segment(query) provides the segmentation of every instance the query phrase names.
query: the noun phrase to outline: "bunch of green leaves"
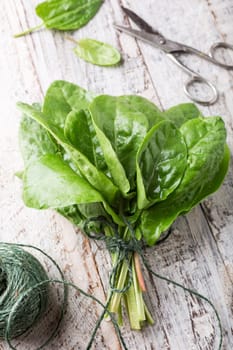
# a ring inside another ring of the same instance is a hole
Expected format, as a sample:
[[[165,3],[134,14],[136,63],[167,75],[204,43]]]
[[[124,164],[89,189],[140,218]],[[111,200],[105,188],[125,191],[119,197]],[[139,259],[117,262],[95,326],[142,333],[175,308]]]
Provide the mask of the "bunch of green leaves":
[[[54,29],[62,31],[66,31],[75,30],[87,24],[95,15],[99,9],[103,2],[103,0],[47,0],[37,5],[35,9],[37,16],[41,18],[43,22],[39,25],[33,28],[27,30],[19,34],[16,34],[15,37],[20,37],[30,33],[41,28],[45,27],[49,29]]]
[[[116,224],[123,239],[129,240],[128,229],[123,218],[127,218],[137,234],[137,239],[144,239],[148,245],[155,245],[163,231],[168,229],[177,217],[188,212],[205,197],[218,189],[227,173],[229,158],[229,151],[226,145],[226,132],[223,120],[218,116],[204,118],[194,104],[180,104],[162,113],[153,103],[142,97],[132,95],[115,97],[107,95],[96,96],[73,84],[63,81],[55,81],[48,89],[42,106],[17,103],[24,116],[21,122],[19,137],[21,150],[25,165],[23,176],[23,200],[27,206],[39,209],[54,208],[75,224],[82,228],[87,220],[94,217],[103,217]],[[125,298],[132,328],[140,329],[142,320],[152,320],[143,301],[140,286],[140,277],[135,277],[132,288],[127,291]],[[128,265],[123,262],[118,273],[116,288],[121,289],[127,284]],[[121,314],[121,295],[116,293],[110,306],[111,311]],[[93,230],[108,235],[115,234],[101,224],[93,223]],[[134,273],[137,265],[132,257],[132,269]],[[118,259],[113,255],[113,261]]]

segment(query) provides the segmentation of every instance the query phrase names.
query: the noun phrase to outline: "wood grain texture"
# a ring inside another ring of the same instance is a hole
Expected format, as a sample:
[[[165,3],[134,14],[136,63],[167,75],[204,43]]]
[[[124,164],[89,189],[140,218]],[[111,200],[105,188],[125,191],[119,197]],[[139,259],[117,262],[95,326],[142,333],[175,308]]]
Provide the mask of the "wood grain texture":
[[[233,41],[233,0],[146,0],[106,0],[96,17],[86,26],[75,33],[75,39],[89,37],[115,45],[122,52],[124,63],[118,68],[107,68],[94,66],[78,59],[72,52],[73,44],[66,40],[64,33],[46,30],[18,39],[13,39],[12,35],[28,27],[38,25],[39,21],[34,12],[34,6],[40,1],[12,0],[2,0],[0,15],[1,47],[0,54],[0,99],[1,103],[0,174],[0,241],[33,244],[43,249],[57,261],[65,273],[66,278],[104,301],[106,297],[109,273],[111,266],[109,256],[103,246],[97,246],[95,242],[90,242],[67,221],[52,211],[38,211],[24,207],[21,198],[21,183],[13,174],[23,167],[18,147],[17,138],[20,115],[15,106],[16,101],[40,102],[49,84],[55,79],[66,79],[98,93],[119,94],[133,93],[147,97],[163,108],[188,100],[183,93],[183,83],[187,76],[165,57],[163,53],[124,34],[116,33],[112,26],[113,22],[132,25],[120,10],[120,5],[129,6],[168,37],[206,51],[214,41]],[[220,314],[224,330],[223,350],[231,350],[233,346],[233,228],[233,172],[232,165],[222,188],[187,215],[177,220],[173,228],[173,234],[163,245],[146,250],[146,256],[156,271],[202,293],[213,301]],[[122,330],[126,342],[130,350],[217,350],[218,331],[213,313],[208,306],[180,290],[150,276],[145,271],[148,290],[147,299],[156,322],[154,326],[145,328],[142,332],[131,332],[127,321]],[[58,336],[47,348],[53,350],[84,349],[101,309],[94,303],[71,291],[68,311]],[[228,131],[228,144],[233,152],[233,73],[193,58],[189,60],[199,72],[216,84],[220,93],[219,101],[211,107],[200,107],[205,115],[222,115]],[[54,314],[57,318],[58,307],[56,302],[49,318],[41,323],[37,330],[15,342],[19,349],[30,350],[35,348],[54,326]],[[98,350],[106,349],[121,350],[120,345],[111,323],[104,321],[97,336],[94,348]],[[48,262],[40,257],[48,270],[51,277],[56,276],[56,272]],[[223,60],[233,59],[231,53],[224,53]],[[0,350],[7,350],[7,345],[1,341]],[[60,299],[54,291],[52,297]]]

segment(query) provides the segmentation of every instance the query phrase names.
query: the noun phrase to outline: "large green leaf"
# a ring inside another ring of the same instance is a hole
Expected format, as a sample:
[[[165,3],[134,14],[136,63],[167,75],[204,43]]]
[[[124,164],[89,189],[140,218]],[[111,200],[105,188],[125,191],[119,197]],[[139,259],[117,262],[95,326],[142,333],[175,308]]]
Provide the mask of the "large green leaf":
[[[104,199],[101,194],[97,191],[83,178],[78,175],[57,155],[45,155],[28,166],[24,173],[23,184],[23,199],[26,205],[29,207],[40,209],[53,208],[62,208],[77,204],[83,204],[100,202],[103,203],[105,209],[112,217],[116,223],[121,224],[121,221]]]
[[[183,125],[180,129],[185,139],[188,149],[188,165],[183,178],[180,184],[174,192],[165,200],[142,212],[140,228],[148,244],[153,245],[158,239],[161,233],[167,229],[180,214],[188,212],[199,202],[208,195],[216,190],[221,184],[227,172],[229,161],[229,151],[225,144],[226,134],[224,123],[220,117],[212,117],[208,118],[198,118],[190,120]]]
[[[46,27],[51,29],[66,30],[72,30],[77,29],[83,26],[96,14],[103,2],[102,0],[49,0],[41,3],[36,7],[36,13],[43,21]]]
[[[144,98],[137,96],[125,96],[115,97],[106,95],[102,95],[94,99],[89,108],[91,112],[97,135],[104,153],[104,156],[112,177],[120,189],[125,194],[130,190],[130,184],[133,189],[136,170],[136,153],[144,138],[148,130],[155,124],[162,119],[162,115],[158,108]]]
[[[191,119],[197,118],[203,115],[201,113],[195,104],[191,103],[184,103],[172,107],[163,113],[163,117],[171,121],[179,128],[180,128],[182,124]]]
[[[51,137],[49,133],[39,124],[34,120],[24,115],[21,121],[19,131],[19,142],[20,148],[25,165],[26,165],[35,160],[43,155],[48,154],[54,154],[58,152],[58,146]]]
[[[54,128],[55,126],[58,133],[59,131],[60,137],[64,134],[64,128],[68,114],[72,111],[79,111],[83,109],[87,108],[93,98],[92,94],[84,89],[72,83],[66,81],[58,80],[52,83],[48,89],[45,96],[42,112],[46,115],[47,124],[50,124]],[[77,169],[72,162],[69,155],[65,151],[65,159],[69,162],[73,169]]]
[[[229,167],[230,159],[230,152],[229,148],[226,143],[225,146],[224,155],[222,161],[219,166],[219,169],[213,179],[207,183],[206,184],[202,189],[198,196],[194,199],[192,206],[194,206],[200,202],[209,195],[218,190],[222,183],[227,173]]]
[[[24,115],[21,120],[19,130],[19,142],[21,153],[26,167],[32,162],[46,154],[56,154],[60,153],[69,165],[77,171],[78,170],[74,166],[68,158],[67,160],[67,154],[65,154],[55,141],[50,135],[46,129],[42,127],[39,123],[32,119]],[[73,205],[68,207],[63,208],[59,208],[57,211],[64,216],[69,220],[75,225],[79,226],[82,221],[81,213],[79,211],[77,205]],[[34,108],[40,111],[41,109],[38,104],[33,104]],[[24,172],[22,172],[20,177],[22,181]]]
[[[79,150],[94,164],[94,155],[92,141],[92,135],[87,118],[87,113],[83,110],[77,112],[72,110],[68,115],[66,119],[64,130],[65,136],[74,147]]]
[[[173,123],[166,121],[162,121],[153,127],[146,136],[138,151],[137,158],[137,184],[138,208],[141,209],[152,205],[157,202],[162,201],[167,198],[168,195],[175,190],[182,180],[185,169],[187,165],[187,148],[183,136]]]
[[[18,103],[18,106],[24,114],[35,120],[47,130],[57,141],[65,150],[70,156],[72,161],[78,168],[82,174],[90,183],[94,187],[102,193],[107,200],[111,203],[115,200],[118,190],[107,176],[96,168],[88,159],[88,158],[71,145],[64,135],[63,129],[58,126],[52,120],[47,118],[44,114],[36,110],[32,106],[22,103]]]
[[[103,151],[102,150],[93,125],[90,114],[87,110],[81,110],[79,111],[71,111],[68,115],[66,119],[64,130],[65,136],[73,146],[87,157],[92,164],[93,164],[100,170],[107,174],[108,174],[108,170],[107,165],[104,159]]]
[[[53,82],[48,89],[45,96],[42,112],[46,115],[47,119],[51,121],[55,125],[60,128],[64,128],[66,118],[69,112],[73,110],[78,111],[82,109],[86,109],[89,105],[92,100],[93,95],[82,88],[76,85],[62,80]]]

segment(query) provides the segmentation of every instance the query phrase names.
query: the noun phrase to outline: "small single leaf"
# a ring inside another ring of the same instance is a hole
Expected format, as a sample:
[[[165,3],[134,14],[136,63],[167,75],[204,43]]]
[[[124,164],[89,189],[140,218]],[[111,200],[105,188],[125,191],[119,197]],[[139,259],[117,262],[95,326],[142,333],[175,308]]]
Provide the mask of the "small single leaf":
[[[174,124],[168,121],[162,121],[151,129],[146,136],[138,151],[137,158],[137,184],[138,208],[141,209],[152,205],[157,202],[162,201],[172,192],[177,188],[182,179],[187,163],[187,149],[183,137]]]
[[[121,58],[121,56],[118,50],[110,45],[96,40],[90,39],[82,39],[77,42],[77,46],[75,47],[74,52],[82,59],[95,65],[104,66],[111,66],[115,65],[120,62]]]
[[[50,29],[55,29],[63,31],[75,30],[87,24],[95,15],[98,11],[104,0],[47,0],[37,5],[36,9],[36,13],[43,21],[43,23],[33,28],[27,30],[19,34],[15,35],[15,37],[19,37],[30,33],[44,26]]]
[[[44,2],[37,5],[36,10],[36,14],[42,19],[44,23],[47,28],[60,30],[65,31],[78,29],[88,23],[92,19],[99,9],[103,2],[103,0],[49,0]]]

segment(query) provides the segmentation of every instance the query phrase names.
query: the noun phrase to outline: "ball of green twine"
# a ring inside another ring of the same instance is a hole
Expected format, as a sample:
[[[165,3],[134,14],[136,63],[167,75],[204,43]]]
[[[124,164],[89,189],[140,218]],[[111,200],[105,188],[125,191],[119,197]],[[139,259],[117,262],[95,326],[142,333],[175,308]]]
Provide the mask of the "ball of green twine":
[[[116,321],[108,309],[111,298],[109,297],[107,303],[104,304],[94,296],[84,291],[74,284],[65,280],[64,275],[59,266],[54,259],[39,248],[27,244],[9,243],[0,242],[0,337],[5,339],[10,349],[17,350],[12,344],[11,340],[29,330],[41,317],[46,309],[48,301],[48,288],[49,284],[54,283],[63,286],[63,296],[61,304],[60,316],[56,320],[56,324],[51,333],[36,350],[40,350],[49,345],[52,340],[56,335],[63,319],[67,304],[68,291],[68,287],[72,287],[82,295],[93,300],[104,309],[98,320],[92,333],[86,349],[91,349],[98,329],[106,314],[110,317],[124,349],[128,350]],[[28,248],[38,252],[48,259],[57,270],[61,279],[49,279],[43,267],[35,257],[22,248]]]
[[[12,339],[23,334],[37,322],[46,310],[48,298],[48,287],[46,283],[40,285],[41,282],[48,280],[48,277],[41,263],[32,255],[18,246],[1,243],[0,246],[0,338],[5,339],[6,337],[6,332],[8,332],[8,337]],[[24,297],[13,313],[12,311],[18,299],[24,292],[24,296]],[[33,288],[33,293],[25,293],[25,292]],[[8,321],[10,315],[10,328]]]

